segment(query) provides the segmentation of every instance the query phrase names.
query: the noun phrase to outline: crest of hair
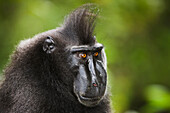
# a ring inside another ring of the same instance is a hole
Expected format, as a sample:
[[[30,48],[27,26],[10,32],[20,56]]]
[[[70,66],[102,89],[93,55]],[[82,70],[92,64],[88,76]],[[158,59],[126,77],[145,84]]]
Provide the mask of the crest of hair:
[[[96,40],[94,36],[94,30],[96,23],[95,19],[96,20],[99,10],[96,6],[95,4],[86,4],[82,6],[73,11],[70,15],[69,14],[65,20],[64,25],[64,34],[68,37],[70,41],[74,42],[80,45],[90,45],[94,44]]]

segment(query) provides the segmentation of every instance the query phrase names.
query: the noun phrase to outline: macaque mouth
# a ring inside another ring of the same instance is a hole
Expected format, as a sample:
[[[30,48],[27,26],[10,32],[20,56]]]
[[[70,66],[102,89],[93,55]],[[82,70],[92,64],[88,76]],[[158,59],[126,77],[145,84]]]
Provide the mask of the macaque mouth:
[[[98,105],[98,104],[102,99],[102,97],[89,97],[84,95],[78,94],[78,98],[79,102],[88,107],[93,107],[97,105]]]
[[[97,101],[101,99],[101,97],[89,97],[81,95],[79,95],[80,98],[87,101]]]

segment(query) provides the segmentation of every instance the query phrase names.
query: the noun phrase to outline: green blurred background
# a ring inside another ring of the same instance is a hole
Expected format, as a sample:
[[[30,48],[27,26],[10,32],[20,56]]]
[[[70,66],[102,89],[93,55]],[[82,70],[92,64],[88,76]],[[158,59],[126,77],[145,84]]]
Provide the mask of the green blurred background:
[[[55,28],[62,24],[65,16],[70,12],[81,5],[87,3],[95,3],[99,5],[100,9],[100,16],[95,30],[98,41],[104,44],[108,60],[108,65],[109,81],[108,86],[111,93],[112,106],[114,113],[170,113],[170,0],[26,0],[0,0],[0,72],[1,80],[3,75],[3,70],[6,64],[10,61],[9,56],[15,49],[15,47],[21,40],[29,38],[40,32]]]

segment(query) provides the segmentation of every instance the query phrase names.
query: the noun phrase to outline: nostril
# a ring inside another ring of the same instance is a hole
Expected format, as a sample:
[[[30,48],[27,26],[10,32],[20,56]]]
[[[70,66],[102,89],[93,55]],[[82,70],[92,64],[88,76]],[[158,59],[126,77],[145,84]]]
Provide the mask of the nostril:
[[[93,83],[93,86],[95,87],[99,86],[95,83]]]

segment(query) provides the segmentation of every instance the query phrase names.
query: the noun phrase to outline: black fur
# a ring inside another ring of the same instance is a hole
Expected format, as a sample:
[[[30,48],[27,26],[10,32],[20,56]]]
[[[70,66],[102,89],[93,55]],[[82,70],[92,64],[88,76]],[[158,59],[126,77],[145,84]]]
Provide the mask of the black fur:
[[[68,50],[69,46],[86,44],[90,45],[95,43],[95,39],[93,33],[96,15],[88,9],[92,6],[88,5],[79,8],[69,15],[62,27],[42,33],[37,35],[31,39],[24,41],[19,45],[14,53],[11,58],[11,62],[5,70],[4,72],[5,78],[1,86],[0,93],[0,113],[110,113],[110,106],[109,100],[107,94],[97,107],[87,107],[79,103],[76,97],[73,92],[73,78],[74,76],[70,69],[68,58],[69,54],[70,54]],[[56,50],[51,54],[47,54],[43,51],[43,47],[44,41],[48,36],[52,36],[56,44]]]

